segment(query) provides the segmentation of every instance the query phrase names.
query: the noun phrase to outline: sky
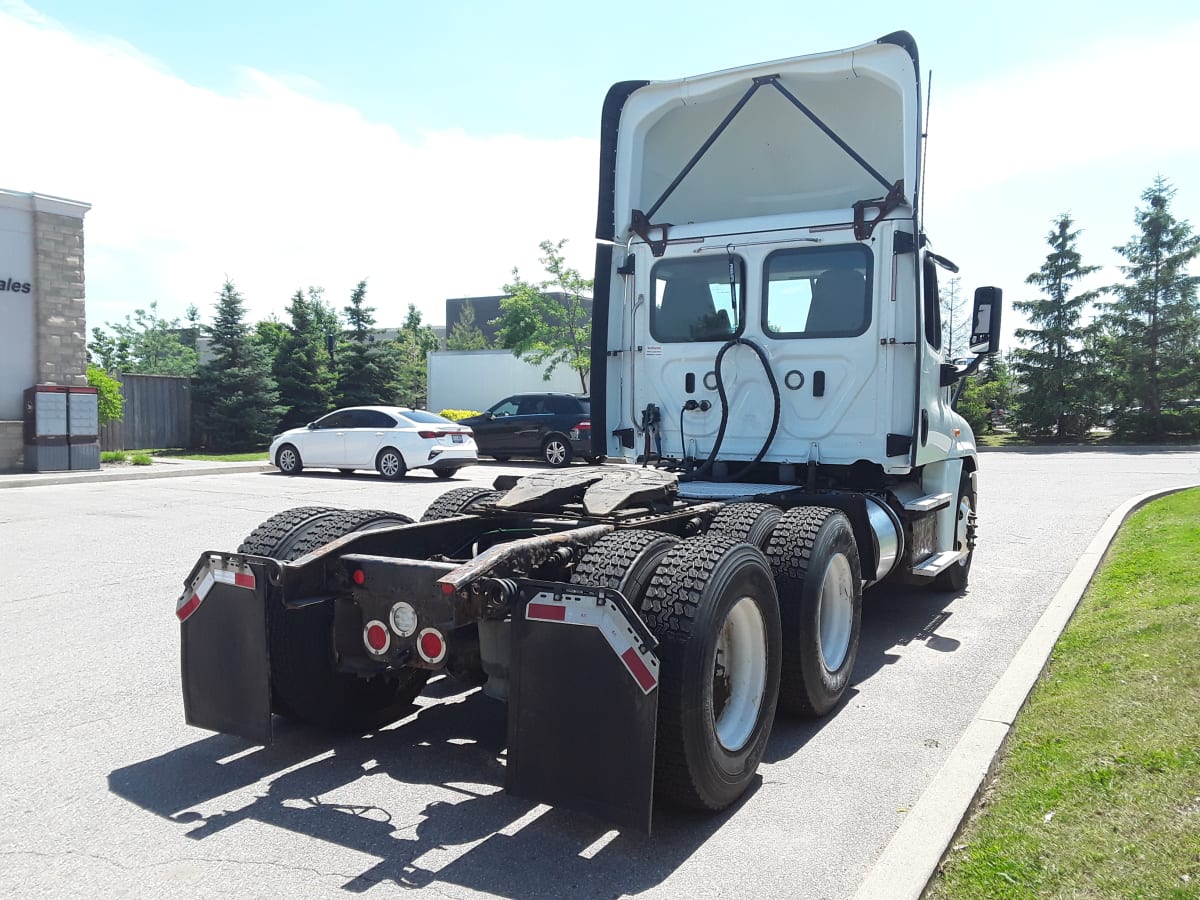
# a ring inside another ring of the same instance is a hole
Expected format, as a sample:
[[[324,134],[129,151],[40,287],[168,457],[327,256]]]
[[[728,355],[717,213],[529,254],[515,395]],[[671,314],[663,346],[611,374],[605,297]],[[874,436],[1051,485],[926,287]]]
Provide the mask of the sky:
[[[960,264],[962,290],[997,284],[1010,302],[1038,296],[1024,279],[1044,262],[1052,222],[1065,211],[1076,220],[1084,263],[1103,266],[1087,287],[1119,281],[1115,247],[1131,239],[1140,195],[1159,174],[1175,185],[1174,213],[1200,230],[1200,115],[1196,114],[1195,48],[1200,46],[1200,6],[1193,2],[957,2],[828,4],[828,12],[790,0],[656,4],[375,0],[217,0],[188,4],[118,0],[0,0],[1,188],[66,197],[93,205],[85,220],[88,327],[104,325],[157,302],[160,316],[179,318],[194,303],[207,321],[222,284],[229,277],[245,297],[250,320],[279,316],[296,289],[319,285],[338,308],[364,277],[379,326],[398,325],[413,302],[429,324],[443,324],[445,298],[499,293],[514,269],[537,281],[540,241],[566,239],[566,261],[590,278],[593,267],[599,123],[602,101],[611,83],[631,79],[673,79],[751,63],[863,44],[896,30],[908,30],[918,43],[923,81],[932,75],[924,223],[938,251]],[[1009,308],[1006,332],[1020,322]]]

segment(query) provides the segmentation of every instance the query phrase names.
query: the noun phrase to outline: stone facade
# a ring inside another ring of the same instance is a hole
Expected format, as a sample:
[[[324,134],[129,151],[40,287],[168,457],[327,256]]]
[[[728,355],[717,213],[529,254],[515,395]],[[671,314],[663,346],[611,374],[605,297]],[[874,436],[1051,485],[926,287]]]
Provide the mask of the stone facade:
[[[86,386],[86,332],[84,298],[83,233],[83,218],[38,211],[34,215],[34,244],[37,305],[38,383],[74,386]]]

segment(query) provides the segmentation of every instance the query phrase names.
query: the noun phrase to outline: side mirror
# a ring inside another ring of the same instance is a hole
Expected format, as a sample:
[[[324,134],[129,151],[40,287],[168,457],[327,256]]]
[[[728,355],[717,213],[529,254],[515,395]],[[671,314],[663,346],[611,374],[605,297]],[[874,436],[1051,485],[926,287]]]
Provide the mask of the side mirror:
[[[310,422],[305,426],[309,430],[314,430],[316,426],[315,422]]]
[[[1002,289],[995,287],[981,287],[975,290],[971,333],[969,339],[969,351],[973,354],[988,354],[997,352],[999,348],[1001,315],[1002,309]]]

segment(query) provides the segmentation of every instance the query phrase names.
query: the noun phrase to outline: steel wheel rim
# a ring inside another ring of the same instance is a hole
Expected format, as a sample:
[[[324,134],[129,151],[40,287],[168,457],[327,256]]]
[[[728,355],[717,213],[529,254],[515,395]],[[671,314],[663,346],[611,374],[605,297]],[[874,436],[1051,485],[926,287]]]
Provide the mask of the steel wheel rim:
[[[845,554],[839,553],[831,558],[823,574],[819,596],[818,628],[820,639],[820,650],[823,666],[830,672],[837,671],[844,662],[848,653],[853,620],[854,583],[852,570]]]
[[[292,470],[295,466],[296,459],[294,451],[286,448],[279,453],[279,462],[281,470],[286,471]]]
[[[400,463],[398,455],[389,452],[384,454],[381,458],[380,463],[381,472],[386,476],[390,477],[395,476],[398,472],[400,467]]]
[[[753,597],[743,596],[732,607],[726,617],[718,637],[713,667],[713,713],[715,730],[718,741],[728,751],[735,752],[743,748],[754,732],[764,698],[766,682],[766,628],[762,613]]]
[[[963,494],[960,499],[956,523],[955,544],[955,549],[961,551],[968,550],[968,529],[970,516],[973,512],[969,496]],[[966,566],[967,558],[965,556],[957,562],[962,566]]]
[[[546,458],[549,463],[553,465],[559,465],[565,460],[566,452],[565,446],[560,441],[551,441],[546,446]]]

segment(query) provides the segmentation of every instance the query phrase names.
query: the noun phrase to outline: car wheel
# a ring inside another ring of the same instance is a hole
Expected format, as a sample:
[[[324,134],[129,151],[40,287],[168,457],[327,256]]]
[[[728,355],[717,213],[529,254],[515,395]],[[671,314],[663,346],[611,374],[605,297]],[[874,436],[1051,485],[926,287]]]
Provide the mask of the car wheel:
[[[433,471],[436,477],[443,480],[447,480],[453,477],[455,473],[456,469],[443,467],[441,468],[434,468]]]
[[[352,474],[355,470],[352,468],[339,468],[338,470],[340,474],[347,475]]]
[[[585,457],[587,462],[592,465],[598,465],[606,462],[607,457],[604,455],[590,455]]]
[[[276,464],[282,473],[288,475],[298,475],[303,469],[303,464],[298,450],[291,444],[283,444],[278,452],[276,459]]]
[[[560,435],[553,435],[544,442],[542,449],[542,457],[546,463],[555,468],[560,468],[569,464],[572,457],[572,450],[568,440]]]
[[[389,447],[381,451],[377,458],[376,467],[382,477],[386,480],[401,480],[407,475],[407,468],[402,455],[396,449]]]

